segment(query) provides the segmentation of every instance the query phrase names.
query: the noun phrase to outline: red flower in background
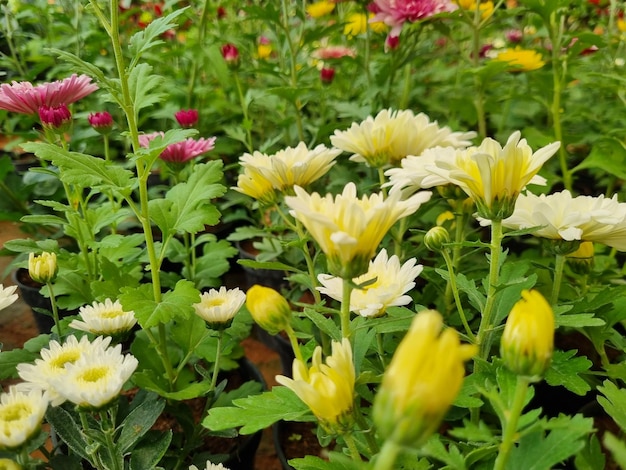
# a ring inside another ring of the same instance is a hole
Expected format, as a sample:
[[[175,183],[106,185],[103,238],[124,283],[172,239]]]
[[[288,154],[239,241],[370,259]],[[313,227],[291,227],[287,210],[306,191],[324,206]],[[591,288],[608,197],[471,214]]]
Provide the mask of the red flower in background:
[[[198,122],[199,116],[198,110],[194,109],[184,110],[184,109],[175,113],[175,117],[180,126],[185,128],[189,128],[194,126]]]
[[[184,163],[213,149],[216,138],[212,137],[207,139],[201,138],[197,140],[190,138],[183,141],[168,145],[165,150],[161,153],[160,158],[166,162],[175,163]],[[139,142],[142,147],[148,147],[150,141],[158,137],[164,137],[164,132],[155,132],[155,133],[140,135]]]

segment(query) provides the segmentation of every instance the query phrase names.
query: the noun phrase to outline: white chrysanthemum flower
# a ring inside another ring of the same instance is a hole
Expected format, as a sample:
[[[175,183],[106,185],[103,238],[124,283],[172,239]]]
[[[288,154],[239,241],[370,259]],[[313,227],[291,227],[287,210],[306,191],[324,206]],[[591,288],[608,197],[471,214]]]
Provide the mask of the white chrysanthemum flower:
[[[21,446],[39,430],[48,405],[48,398],[46,393],[41,390],[35,390],[27,391],[19,390],[14,386],[9,388],[9,392],[0,394],[0,449],[13,449]]]
[[[622,251],[626,251],[626,203],[619,203],[616,195],[611,198],[586,196],[573,197],[569,191],[564,191],[547,195],[535,195],[528,192],[519,196],[513,214],[508,218],[502,221],[503,226],[515,230],[524,229],[532,227],[540,227],[533,235],[554,240],[598,242]]]
[[[102,408],[118,396],[124,385],[134,372],[138,365],[137,359],[131,354],[125,355],[121,353],[121,344],[117,346],[83,356],[75,362],[66,365],[66,374],[62,377],[55,377],[50,380],[51,384],[62,397],[82,408]]]
[[[337,156],[342,152],[338,149],[329,148],[320,144],[313,149],[309,150],[305,143],[301,142],[295,147],[288,147],[272,155],[268,155],[257,151],[252,154],[247,153],[240,157],[240,164],[245,170],[239,175],[236,190],[263,202],[273,202],[276,196],[276,192],[289,193],[295,185],[305,187],[325,175],[334,164]]]
[[[215,464],[209,461],[206,462],[206,466],[203,470],[230,470],[226,467],[222,465],[224,464]],[[194,465],[189,466],[189,470],[200,470]]]
[[[412,298],[405,294],[415,287],[415,279],[423,270],[423,265],[416,265],[416,258],[411,258],[401,266],[399,258],[395,255],[389,257],[386,250],[382,249],[374,260],[370,262],[368,272],[354,279],[354,284],[359,285],[375,279],[373,283],[367,285],[360,289],[352,290],[350,298],[350,311],[365,317],[376,317],[384,314],[388,307],[406,305],[411,302]],[[322,293],[336,300],[341,302],[343,298],[343,279],[325,274],[321,274],[317,277],[323,287],[316,288]]]
[[[204,320],[211,326],[215,326],[220,324],[229,325],[233,318],[240,310],[246,299],[246,294],[238,288],[228,290],[223,286],[218,290],[212,289],[202,294],[200,302],[193,305],[196,314]]]
[[[437,160],[454,160],[457,150],[453,147],[434,147],[425,150],[420,156],[413,155],[409,155],[400,162],[401,167],[388,169],[384,174],[390,178],[388,182],[384,184],[385,188],[391,186],[397,189],[406,190],[407,194],[412,193],[420,189],[450,184],[449,180],[430,170],[435,165]]]
[[[440,127],[436,121],[432,122],[426,114],[420,113],[416,115],[411,110],[395,110],[387,109],[380,112],[374,117],[370,116],[360,123],[353,123],[351,127],[344,131],[336,131],[331,138],[331,145],[354,154],[349,158],[354,161],[367,163],[369,166],[377,168],[389,165],[396,165],[404,158],[409,155],[419,155],[428,148],[437,146],[461,148],[472,144],[469,139],[475,138],[476,132],[453,132],[447,127]]]
[[[14,303],[17,300],[18,296],[15,292],[16,292],[17,286],[9,286],[5,288],[2,283],[0,285],[0,310],[2,310]]]
[[[491,219],[502,219],[511,215],[518,195],[528,184],[544,181],[535,178],[544,163],[553,156],[560,146],[560,142],[554,142],[533,153],[531,148],[521,136],[520,131],[515,131],[509,138],[504,147],[491,138],[484,139],[480,146],[455,151],[455,158],[435,159],[435,164],[428,167],[429,170],[461,188],[476,203],[480,217]]]
[[[71,328],[92,333],[98,335],[117,335],[129,331],[137,322],[133,311],[124,311],[121,304],[117,299],[114,303],[110,299],[106,299],[104,303],[95,302],[91,305],[82,306],[78,312],[83,321],[73,320],[69,325]]]
[[[412,214],[425,202],[431,198],[431,192],[419,192],[406,199],[402,199],[401,191],[391,191],[385,200],[382,193],[374,194],[358,199],[355,183],[348,183],[341,194],[334,197],[330,194],[323,197],[316,193],[309,194],[300,187],[295,187],[296,197],[285,197],[285,202],[291,209],[291,214],[301,221],[326,255],[329,272],[344,279],[352,279],[366,272],[369,263],[386,233],[397,220]]]
[[[18,384],[18,388],[26,390],[38,389],[47,391],[51,405],[56,406],[62,404],[66,399],[58,393],[52,382],[58,380],[62,382],[67,372],[67,365],[77,362],[81,358],[105,350],[111,342],[111,337],[98,337],[91,343],[86,335],[79,340],[71,334],[62,345],[53,339],[47,348],[43,348],[40,352],[41,358],[35,360],[35,364],[22,363],[17,365],[17,371],[19,375],[25,382]]]

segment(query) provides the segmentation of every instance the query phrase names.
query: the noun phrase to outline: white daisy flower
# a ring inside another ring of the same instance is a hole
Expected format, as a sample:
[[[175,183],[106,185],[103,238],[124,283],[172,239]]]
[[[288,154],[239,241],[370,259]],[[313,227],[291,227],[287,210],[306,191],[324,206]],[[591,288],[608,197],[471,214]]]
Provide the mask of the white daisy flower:
[[[14,449],[22,445],[37,432],[40,427],[48,405],[48,398],[46,393],[41,390],[21,391],[14,386],[9,388],[9,392],[0,394],[0,449]]]
[[[533,235],[556,240],[598,242],[622,251],[626,251],[626,203],[619,203],[615,194],[612,198],[585,196],[573,197],[568,190],[548,195],[535,195],[528,192],[518,197],[513,214],[508,218],[502,221],[503,226],[515,230],[523,229],[541,226]],[[485,220],[480,222],[485,225]]]
[[[397,189],[407,190],[407,193],[412,193],[420,189],[450,184],[449,180],[430,170],[435,165],[437,160],[454,160],[457,150],[453,147],[436,147],[427,149],[419,155],[409,155],[400,162],[401,167],[388,169],[384,174],[390,178],[388,182],[384,184],[385,188],[391,186]]]
[[[246,294],[238,288],[228,290],[223,285],[219,290],[211,289],[201,295],[201,302],[193,305],[196,313],[211,326],[223,325],[228,326],[245,302],[246,298]]]
[[[401,266],[399,258],[395,254],[389,258],[386,250],[382,249],[374,260],[370,262],[368,272],[354,279],[353,282],[358,285],[376,279],[373,283],[367,285],[360,289],[352,290],[350,298],[350,311],[365,317],[375,317],[383,315],[388,307],[406,305],[410,303],[412,299],[407,293],[415,287],[415,278],[423,271],[423,265],[416,265],[416,258],[411,258]],[[317,277],[323,287],[316,288],[322,293],[338,301],[342,302],[343,284],[342,278],[321,274]]]
[[[309,194],[300,187],[295,186],[296,197],[286,197],[285,202],[291,209],[291,213],[296,219],[300,220],[327,256],[328,270],[332,274],[349,280],[366,272],[378,246],[387,232],[397,220],[412,214],[425,202],[430,199],[432,193],[423,191],[403,200],[401,191],[391,191],[386,199],[381,192],[358,199],[355,183],[346,184],[342,193],[336,196],[329,194],[323,197],[316,193]]]
[[[118,396],[124,385],[134,372],[138,365],[138,361],[132,354],[122,355],[121,350],[121,344],[105,350],[95,351],[80,358],[75,362],[66,364],[66,372],[64,376],[51,378],[50,383],[62,397],[82,408],[93,408],[98,409],[104,407]]]
[[[351,127],[344,131],[336,131],[331,138],[332,145],[347,152],[353,153],[350,159],[357,162],[363,162],[375,168],[398,164],[402,159],[409,155],[419,155],[428,148],[437,146],[461,148],[471,145],[470,139],[476,136],[476,132],[453,132],[447,127],[440,127],[436,121],[432,122],[426,114],[420,113],[416,115],[411,110],[395,110],[387,109],[380,112],[374,117],[370,116],[360,123],[353,123]]]
[[[87,305],[80,308],[79,314],[83,321],[73,320],[69,326],[74,329],[89,332],[98,335],[117,335],[129,331],[137,322],[133,311],[124,311],[121,304],[117,299],[114,303],[110,299],[106,299],[104,303],[95,302],[91,305]]]
[[[51,383],[58,379],[62,382],[67,373],[67,365],[77,362],[81,357],[90,355],[106,349],[111,341],[111,337],[98,337],[91,343],[86,335],[79,340],[71,334],[62,345],[53,339],[47,348],[43,348],[40,352],[41,358],[35,360],[34,364],[22,363],[17,365],[17,373],[25,382],[18,384],[19,388],[25,390],[39,389],[47,392],[51,405],[58,406],[66,400]]]
[[[0,286],[0,310],[2,310],[14,303],[18,299],[18,295],[15,293],[18,286],[9,286],[5,288],[2,283]]]
[[[215,464],[209,461],[206,462],[206,466],[203,470],[230,470],[226,467],[222,465],[224,464]],[[194,465],[189,466],[189,470],[200,470]]]

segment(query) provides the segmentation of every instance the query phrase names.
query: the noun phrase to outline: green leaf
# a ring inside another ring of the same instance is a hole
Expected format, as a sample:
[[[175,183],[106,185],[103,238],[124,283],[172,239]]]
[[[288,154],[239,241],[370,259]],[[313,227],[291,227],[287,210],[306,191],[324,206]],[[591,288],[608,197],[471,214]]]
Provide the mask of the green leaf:
[[[603,326],[607,323],[600,318],[596,318],[594,313],[587,313],[583,314],[568,314],[560,315],[556,316],[555,322],[557,327],[566,327],[575,328],[592,327]]]
[[[619,139],[610,137],[603,137],[594,142],[591,152],[579,165],[572,169],[572,173],[576,172],[583,169],[592,168],[597,168],[603,170],[608,174],[614,175],[621,179],[626,179],[626,147]]]
[[[209,414],[202,422],[203,426],[215,431],[241,427],[239,433],[244,434],[251,434],[268,427],[279,420],[296,421],[314,421],[308,408],[290,389],[280,386],[275,386],[271,391],[249,397],[233,400],[233,407],[220,407],[209,410]]]
[[[599,441],[596,435],[592,435],[583,450],[576,455],[575,460],[575,468],[578,470],[591,470],[604,469],[605,467],[606,459]]]
[[[362,463],[354,460],[347,455],[337,452],[328,452],[328,461],[316,456],[308,455],[302,458],[289,459],[289,465],[297,470],[363,470],[364,467]]]
[[[587,371],[592,366],[592,362],[585,357],[574,357],[577,351],[576,350],[564,351],[555,350],[553,354],[552,362],[545,375],[545,379],[548,384],[554,386],[561,385],[576,394],[582,396],[586,394],[591,388],[590,386],[579,374]]]
[[[604,435],[603,442],[605,446],[611,453],[614,460],[622,469],[626,469],[626,444],[624,444],[623,440],[609,432]]]
[[[151,284],[144,284],[136,288],[123,288],[120,300],[125,309],[134,311],[139,324],[145,329],[155,326],[161,323],[165,324],[174,318],[187,317],[193,314],[193,309],[192,305],[199,302],[200,298],[200,294],[195,288],[192,282],[185,280],[179,280],[173,291],[168,292],[163,295],[162,301],[158,303],[154,300],[152,286]]]
[[[626,389],[617,387],[614,383],[608,380],[604,380],[603,385],[598,387],[598,389],[604,396],[598,396],[597,400],[603,408],[613,419],[623,431],[626,431]]]
[[[133,450],[130,459],[130,470],[150,470],[155,469],[157,465],[168,449],[172,438],[172,431],[168,429],[165,433],[156,431],[148,433]]]
[[[133,57],[132,68],[139,59],[142,54],[151,48],[163,43],[163,40],[159,39],[161,35],[169,30],[178,27],[174,20],[190,7],[176,8],[172,13],[153,20],[142,30],[136,33],[131,37],[129,45],[129,50]]]
[[[18,348],[8,351],[4,351],[0,352],[0,379],[5,379],[15,377],[17,377],[16,366],[21,363],[31,363],[40,356],[37,354],[27,350]]]
[[[49,406],[46,412],[46,420],[55,430],[55,431],[69,448],[84,459],[90,461],[86,452],[87,444],[81,431],[82,426],[74,420],[72,415],[60,406],[53,407]]]
[[[165,401],[158,399],[157,395],[148,394],[144,400],[129,413],[120,425],[122,429],[116,444],[122,453],[126,453],[130,449],[150,430],[151,426],[155,423],[165,406]]]
[[[461,273],[457,273],[456,278],[458,288],[460,292],[465,292],[473,306],[479,311],[482,311],[486,302],[486,298],[477,288],[474,280],[471,280]],[[449,281],[450,277],[448,270],[436,269],[435,270],[444,280]]]
[[[204,320],[197,315],[192,315],[186,318],[174,321],[169,331],[172,339],[183,350],[184,354],[194,351],[203,340],[209,333]]]
[[[320,330],[330,336],[333,340],[337,341],[341,341],[341,332],[334,321],[330,318],[318,312],[312,308],[305,308],[303,312]]]
[[[576,415],[572,417],[562,416],[549,421],[545,427],[548,432],[541,430],[524,435],[520,440],[519,445],[512,449],[507,470],[549,470],[569,457],[574,455],[584,447],[586,438],[593,430],[593,419]]]
[[[458,449],[454,444],[450,444],[446,447],[441,441],[441,437],[436,434],[427,441],[427,443],[420,450],[427,456],[445,463],[449,469],[464,470],[466,469],[464,459]]]
[[[128,77],[130,91],[137,111],[151,106],[159,102],[164,98],[163,87],[164,78],[160,76],[151,74],[153,68],[149,65],[145,63],[141,63],[134,67]]]

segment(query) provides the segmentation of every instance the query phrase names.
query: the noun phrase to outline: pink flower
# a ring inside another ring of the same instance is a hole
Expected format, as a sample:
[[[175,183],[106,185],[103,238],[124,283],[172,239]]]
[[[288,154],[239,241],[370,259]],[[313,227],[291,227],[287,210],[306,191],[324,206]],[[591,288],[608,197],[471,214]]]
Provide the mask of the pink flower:
[[[194,126],[198,121],[199,115],[198,110],[194,109],[185,110],[183,109],[175,113],[175,117],[180,126],[185,128],[189,128]]]
[[[398,48],[399,44],[399,36],[396,36],[388,35],[386,39],[385,46],[385,52],[387,52],[390,50],[394,50]]]
[[[183,141],[168,145],[165,150],[161,153],[160,158],[166,162],[175,163],[184,163],[192,159],[213,149],[216,138],[212,137],[207,139],[201,138],[197,140],[190,138]],[[158,137],[164,137],[164,132],[157,132],[149,134],[144,134],[139,136],[139,142],[142,147],[148,147],[150,141]]]
[[[374,8],[378,11],[374,17],[370,19],[370,22],[383,22],[392,28],[389,34],[391,36],[399,36],[405,22],[414,22],[442,12],[447,12],[456,10],[459,7],[451,1],[447,0],[374,0]]]
[[[106,111],[101,112],[97,112],[89,114],[88,119],[90,125],[97,131],[102,134],[107,134],[111,131],[113,124],[113,120],[111,114]]]
[[[228,66],[232,68],[239,66],[239,52],[237,48],[234,44],[228,43],[221,46],[221,53]]]
[[[0,85],[0,109],[26,114],[37,114],[41,106],[56,107],[73,103],[97,90],[99,86],[91,83],[91,78],[85,75],[78,76],[75,74],[65,79],[33,86],[30,82],[14,82]]]
[[[335,69],[330,67],[323,67],[320,72],[320,78],[323,84],[329,84],[333,81],[335,74]]]
[[[351,57],[355,57],[356,53],[354,49],[343,46],[328,46],[323,48],[318,49],[313,52],[313,57],[322,60],[334,59],[338,59],[346,56]]]
[[[45,105],[40,106],[38,110],[38,115],[43,126],[46,127],[63,132],[68,128],[72,118],[71,113],[66,105],[62,103],[62,105],[53,107]]]

